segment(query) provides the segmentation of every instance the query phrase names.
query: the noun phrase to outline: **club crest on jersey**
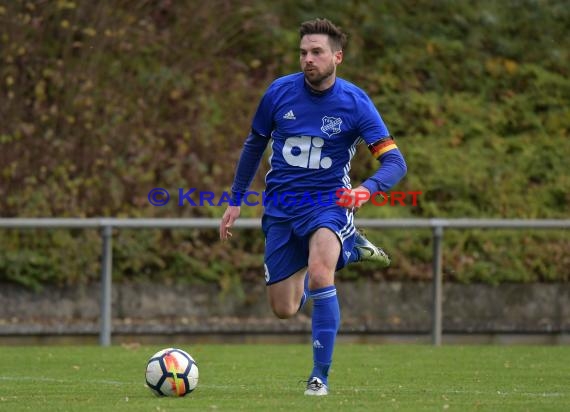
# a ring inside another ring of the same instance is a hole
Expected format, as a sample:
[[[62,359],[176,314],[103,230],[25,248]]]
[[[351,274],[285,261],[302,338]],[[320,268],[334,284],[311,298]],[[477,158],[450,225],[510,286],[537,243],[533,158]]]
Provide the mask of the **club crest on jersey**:
[[[322,124],[321,131],[325,133],[330,137],[335,134],[337,134],[341,132],[341,128],[340,127],[342,123],[342,119],[341,118],[337,118],[326,116],[325,115],[322,119]]]

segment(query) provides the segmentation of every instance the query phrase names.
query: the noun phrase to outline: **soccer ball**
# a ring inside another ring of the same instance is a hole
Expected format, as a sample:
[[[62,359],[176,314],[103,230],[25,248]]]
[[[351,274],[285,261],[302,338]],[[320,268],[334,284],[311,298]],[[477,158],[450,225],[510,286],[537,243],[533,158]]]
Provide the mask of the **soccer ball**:
[[[198,367],[191,355],[181,349],[173,348],[167,348],[156,353],[149,359],[146,369],[146,384],[156,396],[182,397],[190,393],[197,387],[199,375]]]

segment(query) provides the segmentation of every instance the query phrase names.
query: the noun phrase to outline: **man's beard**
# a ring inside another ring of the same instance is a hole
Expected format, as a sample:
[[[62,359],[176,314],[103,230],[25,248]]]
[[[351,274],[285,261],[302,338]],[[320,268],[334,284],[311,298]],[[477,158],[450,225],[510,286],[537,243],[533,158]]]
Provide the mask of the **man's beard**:
[[[325,70],[322,74],[317,72],[316,69],[311,73],[311,78],[307,72],[304,73],[307,83],[313,88],[317,89],[321,86],[323,82],[329,78],[334,74],[335,68],[334,64],[331,63]]]

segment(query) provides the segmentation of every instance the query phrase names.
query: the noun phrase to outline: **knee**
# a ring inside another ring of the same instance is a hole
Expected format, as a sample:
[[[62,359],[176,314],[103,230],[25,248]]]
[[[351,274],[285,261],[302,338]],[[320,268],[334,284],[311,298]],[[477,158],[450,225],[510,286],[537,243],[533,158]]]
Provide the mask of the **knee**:
[[[286,319],[290,318],[296,314],[298,307],[298,302],[296,305],[289,302],[271,302],[271,306],[274,314],[281,319]]]
[[[322,264],[316,262],[309,266],[309,272],[310,276],[309,281],[309,287],[311,290],[323,288],[334,284],[334,269]]]

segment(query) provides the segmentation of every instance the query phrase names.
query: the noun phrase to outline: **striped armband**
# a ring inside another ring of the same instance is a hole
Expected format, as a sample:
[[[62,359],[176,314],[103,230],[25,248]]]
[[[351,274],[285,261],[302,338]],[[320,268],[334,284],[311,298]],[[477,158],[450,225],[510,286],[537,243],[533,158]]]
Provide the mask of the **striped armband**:
[[[387,136],[379,140],[372,144],[368,145],[369,150],[375,158],[379,158],[383,154],[393,149],[397,149],[397,146],[392,136]]]

